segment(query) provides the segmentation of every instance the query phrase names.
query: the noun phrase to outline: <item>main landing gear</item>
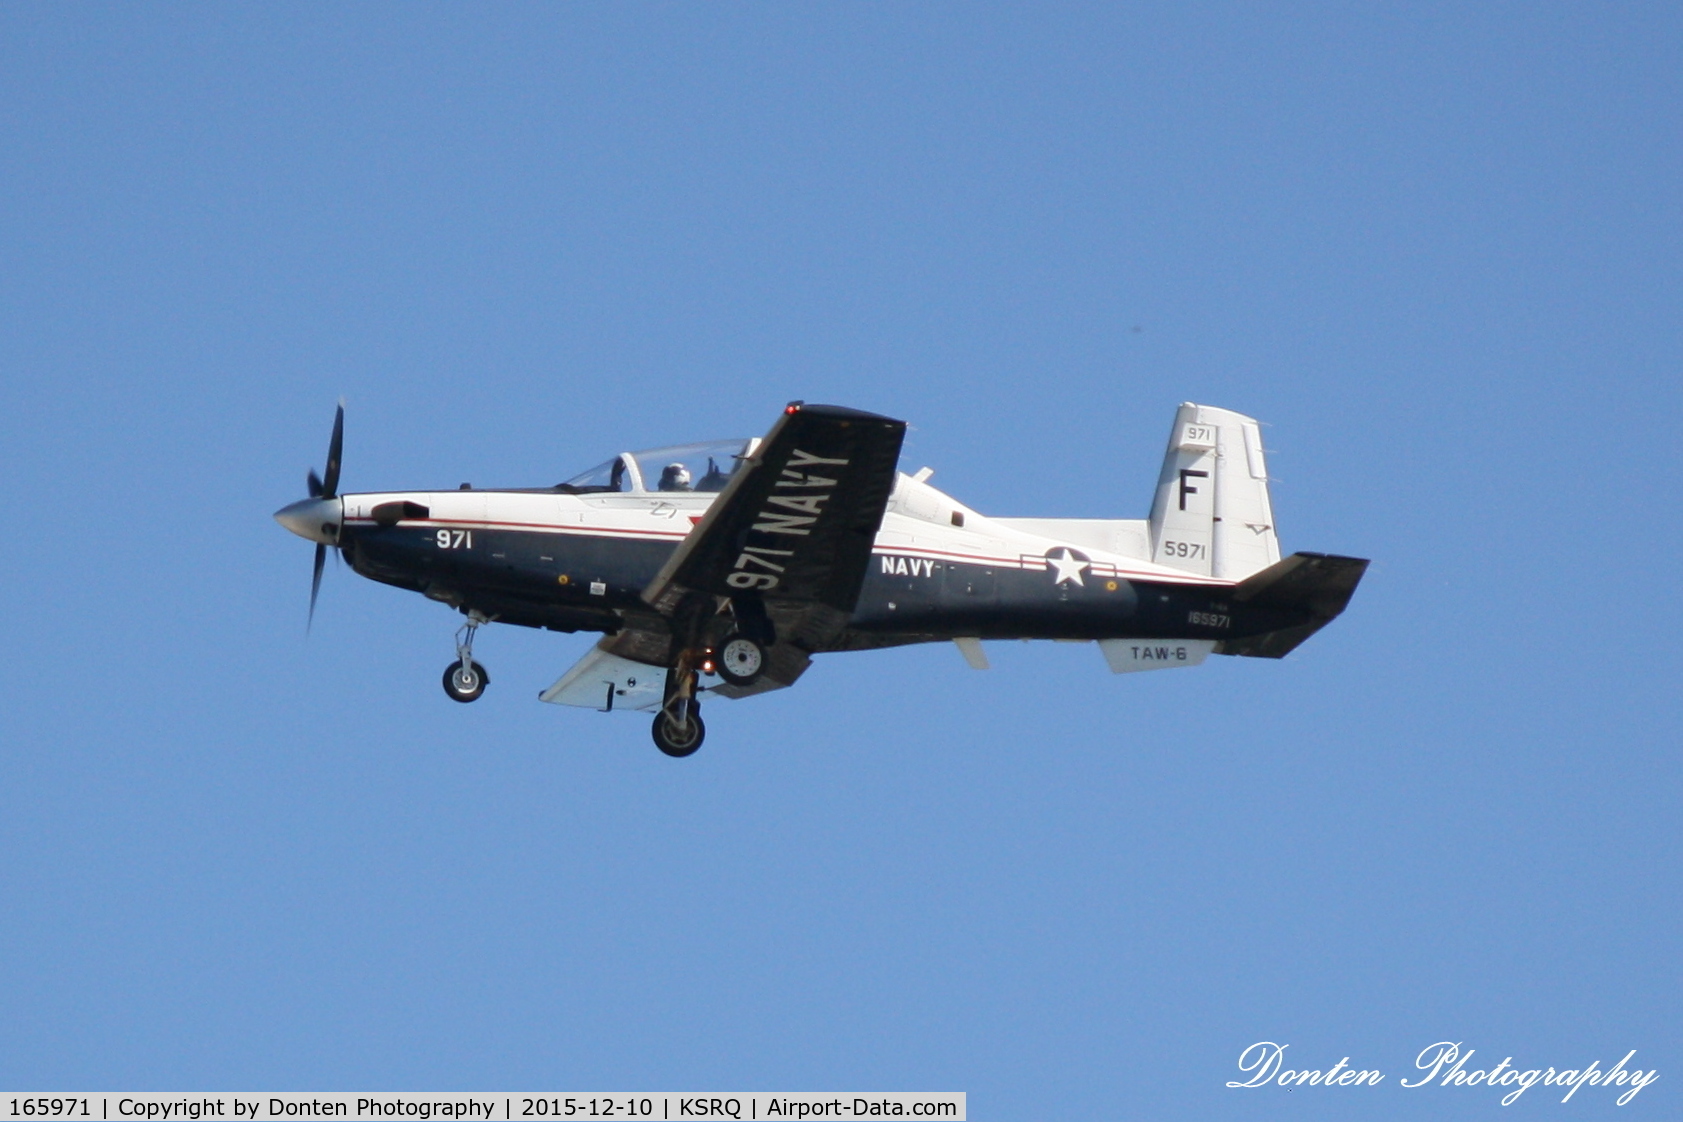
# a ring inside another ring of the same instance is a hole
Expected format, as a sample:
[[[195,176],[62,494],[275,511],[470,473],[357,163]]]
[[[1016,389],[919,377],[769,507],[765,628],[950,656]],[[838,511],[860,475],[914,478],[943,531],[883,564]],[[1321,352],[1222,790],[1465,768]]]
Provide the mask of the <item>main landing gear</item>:
[[[758,598],[743,598],[732,601],[694,592],[687,594],[672,615],[671,667],[667,672],[663,703],[653,722],[652,735],[658,749],[670,757],[687,757],[699,749],[705,737],[705,727],[699,714],[700,675],[717,674],[727,686],[743,689],[754,685],[768,668],[767,648],[775,642],[775,630],[763,604]]]
[[[668,670],[665,694],[666,700],[654,719],[652,733],[657,748],[666,755],[676,758],[687,757],[699,749],[705,737],[705,728],[699,713],[699,702],[695,695],[699,675],[690,668],[686,659],[681,659],[678,666]]]
[[[477,700],[483,693],[489,682],[488,674],[483,666],[472,659],[472,645],[477,628],[490,620],[477,612],[470,612],[467,621],[456,635],[457,659],[445,668],[442,682],[445,693],[454,701],[468,703]]]
[[[665,754],[674,758],[687,757],[699,749],[705,737],[705,726],[699,714],[699,703],[692,700],[688,704],[687,716],[682,721],[675,719],[664,707],[655,717],[652,733],[655,744]]]
[[[750,686],[759,679],[766,663],[765,651],[759,641],[737,632],[727,639],[719,648],[716,669],[720,677],[728,684],[738,687]]]

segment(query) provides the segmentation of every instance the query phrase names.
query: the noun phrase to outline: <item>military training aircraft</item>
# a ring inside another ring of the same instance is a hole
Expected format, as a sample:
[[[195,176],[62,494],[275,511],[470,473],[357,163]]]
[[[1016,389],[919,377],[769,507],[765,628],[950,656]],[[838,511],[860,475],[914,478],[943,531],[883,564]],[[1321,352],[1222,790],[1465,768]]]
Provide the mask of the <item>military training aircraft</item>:
[[[1188,403],[1178,409],[1149,518],[1142,520],[1008,518],[984,516],[929,485],[930,468],[908,476],[896,470],[906,423],[855,409],[791,402],[766,436],[622,453],[564,483],[544,488],[339,493],[344,407],[335,417],[324,477],[308,474],[309,497],[275,513],[283,527],[317,544],[309,610],[313,618],[327,547],[337,548],[356,573],[446,603],[466,616],[442,685],[458,703],[478,699],[490,678],[472,654],[475,631],[490,622],[605,635],[582,660],[539,696],[548,703],[654,712],[653,739],[667,756],[688,756],[702,744],[701,695],[740,698],[794,684],[817,654],[952,640],[972,667],[987,668],[982,639],[1091,640],[1114,673],[1199,665],[1210,653],[1280,659],[1344,610],[1368,561],[1313,552],[1280,557],[1258,422],[1234,412]]]

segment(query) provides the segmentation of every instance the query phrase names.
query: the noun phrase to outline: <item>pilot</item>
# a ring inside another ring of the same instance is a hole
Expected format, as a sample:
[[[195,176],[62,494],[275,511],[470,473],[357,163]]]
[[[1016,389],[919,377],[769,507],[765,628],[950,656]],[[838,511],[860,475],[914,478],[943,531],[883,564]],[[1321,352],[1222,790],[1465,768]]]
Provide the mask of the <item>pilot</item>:
[[[684,464],[675,462],[668,465],[663,470],[658,486],[659,491],[691,491],[691,475]]]

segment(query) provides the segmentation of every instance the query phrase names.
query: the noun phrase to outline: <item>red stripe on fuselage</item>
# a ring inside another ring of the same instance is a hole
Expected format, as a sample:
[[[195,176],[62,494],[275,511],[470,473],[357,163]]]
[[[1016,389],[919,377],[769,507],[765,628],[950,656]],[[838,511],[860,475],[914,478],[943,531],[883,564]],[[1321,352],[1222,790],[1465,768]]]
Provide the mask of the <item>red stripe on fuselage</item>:
[[[584,526],[560,526],[553,524],[431,519],[404,519],[398,525],[423,528],[508,529],[567,535],[584,534],[614,536],[657,537],[679,540],[687,536],[687,531],[641,530],[629,528],[603,528]],[[348,525],[369,526],[379,525],[372,519],[356,519],[348,518],[343,521]]]
[[[600,536],[638,539],[656,538],[680,541],[689,535],[687,531],[646,530],[532,523],[427,519],[405,520],[399,524],[414,527],[427,527],[479,529],[505,529],[538,532],[568,536]],[[1020,557],[1003,558],[918,547],[879,547],[873,547],[873,556],[927,556],[1025,570],[1044,571],[1047,567],[1043,560],[1039,565],[1025,564]],[[1235,586],[1238,582],[1189,575],[1180,576],[1126,569],[1104,561],[1104,571],[1094,575],[1111,575],[1148,582],[1162,583]],[[372,518],[346,518],[344,524],[362,526],[379,525]]]

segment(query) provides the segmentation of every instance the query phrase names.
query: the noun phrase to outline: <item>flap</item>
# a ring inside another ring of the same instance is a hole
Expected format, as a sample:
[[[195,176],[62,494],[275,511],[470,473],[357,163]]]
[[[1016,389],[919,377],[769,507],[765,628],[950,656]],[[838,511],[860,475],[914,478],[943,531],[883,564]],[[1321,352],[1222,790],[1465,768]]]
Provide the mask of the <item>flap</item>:
[[[662,701],[666,674],[663,669],[626,659],[604,649],[606,641],[594,647],[559,680],[539,695],[541,701],[592,708],[607,711],[617,708],[644,710],[658,709]]]
[[[624,657],[622,651],[637,649],[640,642],[650,650],[665,650],[665,637],[624,630],[615,636],[606,636],[555,683],[539,695],[541,701],[596,709],[604,712],[618,709],[656,711],[662,704],[666,671],[661,667]],[[748,687],[733,687],[713,677],[703,678],[705,693],[736,699],[752,696],[792,685],[810,665],[810,656],[787,645],[780,645],[768,651],[768,664],[759,681]]]

